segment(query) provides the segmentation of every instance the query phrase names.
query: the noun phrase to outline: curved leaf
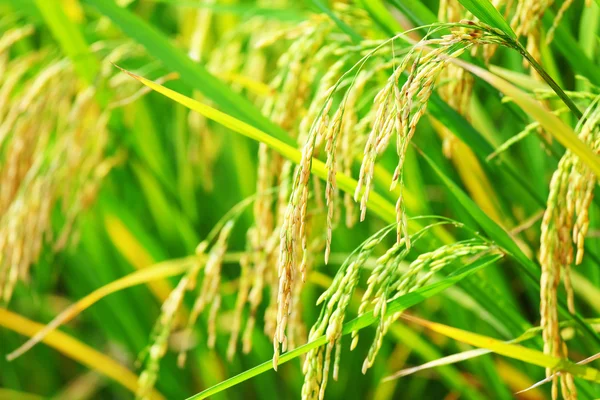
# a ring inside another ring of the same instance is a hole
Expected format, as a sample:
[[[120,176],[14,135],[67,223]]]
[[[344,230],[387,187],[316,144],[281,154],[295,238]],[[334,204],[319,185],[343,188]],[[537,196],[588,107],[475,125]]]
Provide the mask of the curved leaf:
[[[47,335],[43,340],[44,343],[62,353],[66,356],[112,379],[131,391],[135,393],[138,387],[138,376],[125,367],[106,355],[90,347],[69,335],[58,330]],[[5,309],[0,308],[0,325],[22,335],[31,337],[44,328],[44,325],[38,323]],[[154,390],[151,395],[152,399],[160,400],[165,399],[160,393]]]
[[[545,354],[539,351],[535,350],[519,345],[507,343],[487,336],[477,334],[441,324],[424,320],[414,316],[403,315],[402,318],[427,328],[450,338],[484,349],[488,349],[495,353],[531,364],[557,371],[566,371],[582,379],[594,382],[600,383],[600,371],[590,367],[576,364],[566,359],[562,359]]]

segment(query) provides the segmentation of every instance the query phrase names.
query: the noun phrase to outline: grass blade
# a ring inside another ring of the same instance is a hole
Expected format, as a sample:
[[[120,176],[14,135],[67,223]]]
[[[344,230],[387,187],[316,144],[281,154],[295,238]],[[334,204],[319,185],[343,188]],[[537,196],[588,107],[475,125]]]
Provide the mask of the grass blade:
[[[127,71],[123,70],[141,83],[192,110],[201,114],[207,118],[219,123],[229,129],[252,139],[258,142],[262,142],[296,164],[301,161],[301,152],[293,146],[289,145],[259,129],[227,114],[144,78]],[[390,223],[395,221],[396,215],[394,206],[387,201],[381,196],[376,193],[372,193],[369,198],[369,208],[384,220]],[[353,193],[357,185],[355,180],[345,175],[338,172],[336,176],[337,183],[340,189],[347,192]],[[327,169],[325,165],[322,161],[313,158],[312,167],[312,172],[319,177],[323,179],[327,179]]]

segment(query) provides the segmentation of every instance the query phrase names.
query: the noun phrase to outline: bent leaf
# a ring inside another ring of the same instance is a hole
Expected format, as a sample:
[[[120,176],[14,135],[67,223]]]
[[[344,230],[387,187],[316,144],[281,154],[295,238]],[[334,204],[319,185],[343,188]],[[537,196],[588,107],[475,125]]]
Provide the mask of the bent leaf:
[[[66,356],[112,379],[131,391],[135,393],[138,387],[138,376],[125,367],[106,355],[86,345],[78,340],[67,334],[59,331],[55,331],[47,335],[42,341],[51,347],[57,350]],[[22,335],[31,337],[44,328],[44,325],[38,323],[5,309],[0,308],[0,325],[6,328]],[[151,398],[158,400],[165,399],[160,393],[155,390],[151,393]]]
[[[189,267],[198,257],[192,256],[179,260],[172,260],[163,262],[156,265],[139,270],[99,288],[75,303],[71,305],[63,311],[49,323],[30,336],[32,337],[21,346],[6,356],[9,362],[20,356],[37,344],[42,341],[62,325],[70,321],[82,312],[103,298],[111,294],[130,287],[178,275],[186,271]]]
[[[241,134],[254,140],[265,144],[289,160],[297,164],[301,161],[302,154],[298,149],[278,139],[255,127],[218,110],[135,74],[122,69],[126,73],[146,86],[157,92],[198,113],[209,119],[214,121],[237,133]],[[381,196],[374,192],[369,195],[368,208],[378,215],[384,220],[389,223],[395,222],[395,207]],[[357,185],[356,180],[338,172],[336,176],[337,183],[340,189],[347,192],[353,193]],[[323,179],[327,179],[328,172],[325,163],[317,159],[312,160],[312,173]]]
[[[556,371],[566,371],[582,379],[600,383],[600,371],[590,367],[576,364],[566,359],[562,359],[545,354],[539,351],[527,348],[523,346],[507,343],[490,337],[429,321],[424,320],[414,316],[403,315],[402,318],[427,328],[433,331],[458,341],[472,345],[484,349],[488,349],[497,354]]]

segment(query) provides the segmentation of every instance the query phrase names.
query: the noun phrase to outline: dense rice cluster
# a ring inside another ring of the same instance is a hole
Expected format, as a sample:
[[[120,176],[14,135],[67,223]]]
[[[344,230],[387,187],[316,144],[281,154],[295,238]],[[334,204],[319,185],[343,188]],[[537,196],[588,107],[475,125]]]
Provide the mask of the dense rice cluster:
[[[360,202],[362,220],[366,212],[369,193],[372,187],[376,160],[387,148],[395,132],[396,136],[396,149],[398,156],[398,164],[392,178],[391,191],[400,183],[400,188],[404,187],[403,176],[404,164],[408,147],[415,133],[418,122],[425,113],[429,99],[440,76],[453,58],[457,58],[467,50],[478,45],[500,44],[507,45],[505,38],[490,27],[470,21],[461,21],[461,25],[475,29],[466,31],[462,27],[439,39],[433,39],[426,37],[411,48],[398,67],[395,67],[385,86],[377,94],[374,101],[375,117],[364,150],[364,154],[354,199]],[[404,200],[401,192],[396,204],[397,216],[397,240],[408,236]],[[468,100],[460,100],[454,106],[459,110],[464,110]],[[400,86],[400,78],[408,70],[406,81]],[[447,95],[456,91],[450,86],[446,88]],[[452,79],[452,85],[459,81]]]
[[[558,308],[558,288],[562,277],[567,293],[567,300],[569,311],[574,312],[574,299],[571,278],[571,266],[582,263],[584,252],[584,242],[589,226],[589,211],[597,178],[589,168],[576,156],[571,151],[567,151],[560,161],[557,170],[552,177],[547,205],[542,224],[540,259],[542,266],[541,291],[541,325],[543,329],[544,351],[556,357],[568,357],[567,348],[560,335]],[[580,139],[592,148],[596,153],[600,153],[600,109],[597,98],[588,109],[578,127]],[[552,377],[552,397],[557,398],[557,384],[560,379],[563,398],[568,399],[576,398],[577,394],[572,376],[568,374]],[[553,371],[548,370],[546,375],[551,375]]]
[[[106,158],[105,151],[108,140],[107,125],[111,110],[103,110],[98,106],[95,89],[82,84],[69,60],[54,58],[50,49],[33,52],[13,59],[9,57],[11,47],[34,33],[34,28],[28,25],[15,27],[6,31],[0,39],[0,107],[0,185],[2,189],[0,196],[0,297],[4,303],[9,301],[18,280],[28,280],[30,266],[38,261],[45,243],[51,244],[53,250],[58,251],[77,239],[77,217],[93,203],[102,181],[114,165],[122,160],[122,155]],[[65,217],[58,225],[52,222],[52,212],[59,207]],[[109,74],[100,78],[108,81],[114,72],[111,68]]]
[[[278,231],[280,239],[279,248],[277,308],[275,329],[273,333],[275,354],[273,361],[276,369],[279,351],[294,347],[305,340],[306,336],[301,317],[299,296],[308,271],[313,261],[311,254],[325,244],[325,262],[327,263],[330,251],[332,228],[338,218],[334,212],[338,197],[335,179],[339,161],[336,157],[338,138],[347,154],[350,150],[351,144],[340,136],[348,138],[351,125],[343,125],[351,121],[338,111],[330,120],[329,115],[332,104],[332,89],[342,74],[347,61],[344,56],[327,67],[327,72],[321,78],[314,94],[308,89],[324,65],[328,65],[340,49],[338,44],[327,44],[326,40],[333,30],[333,24],[326,18],[319,17],[308,21],[293,30],[292,37],[301,33],[279,60],[281,69],[270,85],[278,92],[264,106],[263,111],[285,129],[303,145],[302,160],[293,172],[290,163],[261,145],[259,156],[259,187],[263,187],[277,179],[279,185],[290,185],[289,201],[280,195],[284,202],[276,204],[275,214],[281,218],[276,225],[267,225],[268,221],[273,221],[271,204],[267,198],[255,217],[260,223],[258,231],[268,233]],[[321,182],[311,175],[311,162],[323,146],[326,153],[329,176],[325,190],[326,204],[323,206]],[[319,231],[319,225],[313,225],[309,211],[309,197],[310,187],[314,187],[314,200],[317,210],[327,208],[325,241]],[[352,161],[347,159],[339,167],[349,169]],[[352,210],[347,210],[347,223],[352,224]],[[288,175],[280,175],[278,171],[284,171]],[[345,18],[354,18],[350,12]]]

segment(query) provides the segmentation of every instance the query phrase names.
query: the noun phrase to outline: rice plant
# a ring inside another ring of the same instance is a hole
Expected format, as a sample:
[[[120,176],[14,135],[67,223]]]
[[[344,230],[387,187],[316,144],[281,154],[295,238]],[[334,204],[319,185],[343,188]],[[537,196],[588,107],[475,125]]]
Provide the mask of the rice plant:
[[[337,398],[595,399],[600,397],[600,303],[599,204],[594,197],[600,169],[600,97],[599,41],[600,1],[463,0],[248,1],[244,0],[0,0],[0,387],[0,398],[20,399]]]

